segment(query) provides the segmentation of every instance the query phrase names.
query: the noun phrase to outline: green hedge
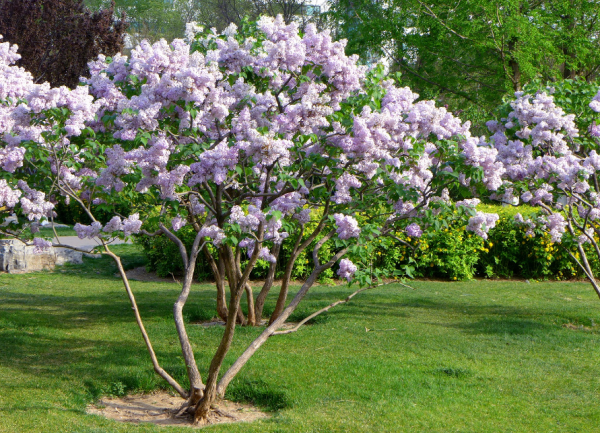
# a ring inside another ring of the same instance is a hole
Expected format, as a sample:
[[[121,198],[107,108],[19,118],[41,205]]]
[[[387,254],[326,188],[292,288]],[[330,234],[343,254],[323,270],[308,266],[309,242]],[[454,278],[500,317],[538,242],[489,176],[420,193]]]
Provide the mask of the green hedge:
[[[398,237],[406,241],[410,247],[390,238],[377,240],[367,247],[371,253],[372,260],[371,267],[389,275],[409,273],[416,277],[456,280],[467,280],[475,277],[494,278],[562,279],[583,278],[583,273],[570,258],[561,244],[551,244],[549,237],[527,237],[524,228],[513,225],[513,217],[519,211],[526,216],[535,212],[534,208],[524,207],[519,208],[485,205],[479,208],[486,212],[496,212],[501,216],[495,228],[491,229],[487,241],[467,231],[464,227],[452,222],[446,229],[433,233],[425,233],[421,239],[409,239],[402,233],[397,233]],[[142,247],[148,259],[148,268],[160,276],[179,275],[184,269],[178,250],[173,243],[164,237],[151,238],[141,238],[137,241]],[[306,278],[313,269],[310,247],[297,259],[292,278],[301,280]],[[277,278],[282,275],[293,245],[296,239],[292,235],[284,242],[277,269]],[[213,278],[203,255],[199,255],[196,278],[203,280]],[[250,277],[254,279],[264,279],[269,269],[269,262],[259,260]],[[191,246],[195,234],[190,226],[185,226],[179,233],[187,247]],[[600,263],[588,243],[589,253],[588,257],[595,271],[600,271]],[[335,268],[322,275],[321,282],[329,282],[335,275]],[[326,246],[321,252],[322,259],[328,259],[335,252]]]

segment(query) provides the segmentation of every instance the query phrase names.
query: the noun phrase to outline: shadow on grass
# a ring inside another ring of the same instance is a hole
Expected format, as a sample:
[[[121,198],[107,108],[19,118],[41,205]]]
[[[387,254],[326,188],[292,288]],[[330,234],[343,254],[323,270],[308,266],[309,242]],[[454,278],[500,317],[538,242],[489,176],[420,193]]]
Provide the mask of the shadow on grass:
[[[502,317],[494,317],[490,318],[485,318],[472,323],[462,324],[453,326],[469,333],[476,334],[501,335],[531,335],[551,332],[559,330],[558,326],[545,324],[540,322],[525,319]]]
[[[291,401],[286,392],[279,389],[273,389],[272,386],[261,380],[256,380],[240,379],[232,382],[230,388],[228,388],[226,397],[234,401],[252,404],[263,407],[269,411],[276,411],[287,408],[292,406]]]
[[[77,378],[84,384],[89,398],[94,399],[102,395],[113,395],[120,396],[132,391],[148,392],[166,385],[154,372],[143,342],[132,344],[125,344],[121,341],[110,341],[88,338],[63,338],[52,335],[44,335],[40,332],[28,332],[0,329],[0,347],[4,348],[0,353],[0,365],[31,375],[57,379]],[[154,348],[158,357],[167,371],[185,387],[187,383],[185,367],[176,350],[166,351]],[[140,363],[148,367],[140,369]]]

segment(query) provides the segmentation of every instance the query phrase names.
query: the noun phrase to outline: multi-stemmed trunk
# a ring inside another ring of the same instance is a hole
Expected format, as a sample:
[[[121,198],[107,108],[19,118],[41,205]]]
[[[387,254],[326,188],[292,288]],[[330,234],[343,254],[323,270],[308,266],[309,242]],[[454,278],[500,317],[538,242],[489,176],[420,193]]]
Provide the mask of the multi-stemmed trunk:
[[[237,325],[242,317],[240,305],[244,292],[248,298],[249,315],[247,321],[243,320],[244,324],[255,325],[260,322],[265,299],[274,282],[275,266],[271,266],[265,282],[255,304],[249,280],[250,274],[258,260],[259,248],[256,248],[242,272],[239,248],[224,246],[218,247],[218,260],[214,259],[202,239],[198,232],[189,253],[180,239],[161,224],[161,231],[178,246],[184,263],[185,273],[181,291],[174,305],[173,311],[175,323],[191,387],[187,392],[170,376],[159,365],[142,322],[125,273],[118,257],[108,252],[115,259],[134,309],[135,315],[147,345],[155,370],[187,400],[181,412],[192,413],[196,423],[204,423],[217,399],[224,397],[228,385],[255,352],[273,335],[277,335],[277,331],[287,319],[317,280],[322,271],[330,268],[346,253],[345,249],[337,253],[325,264],[319,263],[318,254],[322,246],[333,237],[334,231],[328,233],[315,243],[312,253],[315,268],[286,308],[277,309],[268,326],[247,348],[219,380],[219,375],[225,358],[231,346]],[[206,385],[202,381],[183,318],[183,310],[191,289],[197,256],[202,250],[214,274],[217,291],[217,307],[219,316],[226,319],[224,332],[219,345],[210,363]],[[301,253],[314,242],[325,226],[325,217],[308,239],[302,239],[303,230],[295,243],[289,262],[287,263],[278,299],[285,304],[294,262]],[[229,286],[230,293],[229,304],[225,305],[225,284]],[[264,227],[260,226],[258,239],[260,243],[264,232]],[[278,258],[280,250],[279,244],[273,251]]]

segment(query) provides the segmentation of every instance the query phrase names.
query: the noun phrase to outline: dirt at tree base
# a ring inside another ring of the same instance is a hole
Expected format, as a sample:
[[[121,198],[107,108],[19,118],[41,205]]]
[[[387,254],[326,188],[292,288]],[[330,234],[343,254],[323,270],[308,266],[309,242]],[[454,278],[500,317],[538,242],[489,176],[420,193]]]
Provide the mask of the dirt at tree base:
[[[125,396],[120,398],[103,398],[93,405],[88,406],[87,413],[102,416],[106,418],[122,422],[139,423],[151,423],[157,425],[197,428],[203,427],[193,425],[193,420],[191,416],[175,416],[184,402],[182,398],[173,396],[166,392],[158,392],[150,394],[142,394]],[[216,404],[217,410],[210,413],[207,425],[238,422],[250,422],[270,417],[267,413],[263,412],[251,405],[222,400]]]

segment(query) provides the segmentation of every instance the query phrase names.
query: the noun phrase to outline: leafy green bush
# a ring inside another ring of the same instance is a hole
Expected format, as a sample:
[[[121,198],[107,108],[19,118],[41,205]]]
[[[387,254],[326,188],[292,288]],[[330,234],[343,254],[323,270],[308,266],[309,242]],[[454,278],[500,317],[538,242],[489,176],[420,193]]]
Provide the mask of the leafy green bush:
[[[501,216],[495,228],[490,230],[488,239],[484,240],[465,230],[465,226],[449,219],[449,223],[436,232],[424,234],[421,239],[410,239],[403,233],[396,233],[396,239],[386,238],[378,239],[351,252],[347,257],[356,262],[365,261],[365,256],[373,278],[380,276],[420,277],[456,280],[467,280],[475,277],[494,278],[563,279],[580,278],[584,275],[569,256],[565,245],[551,243],[549,238],[541,236],[531,237],[527,236],[524,228],[513,224],[514,216],[518,211],[526,217],[535,213],[536,208],[525,206],[513,206],[479,205],[481,211],[497,213]],[[148,260],[148,269],[163,277],[183,274],[183,264],[177,248],[170,240],[163,236],[145,238],[136,241],[141,245]],[[292,270],[292,278],[300,280],[306,279],[313,269],[312,248],[308,247],[301,255]],[[292,234],[283,243],[276,271],[276,278],[281,277],[297,239],[297,234]],[[194,278],[201,280],[211,280],[212,274],[205,257],[200,254]],[[260,259],[251,275],[253,279],[266,279],[270,263]],[[189,248],[196,234],[191,226],[185,226],[177,233]],[[327,244],[320,252],[320,260],[326,260],[335,253],[335,245]],[[321,276],[320,283],[331,283],[335,275],[336,268],[329,270]],[[595,254],[590,254],[594,259],[592,266],[600,272],[600,266]],[[368,215],[358,215],[361,224],[368,224]],[[319,215],[315,215],[309,225],[316,226]],[[216,251],[211,247],[212,254],[216,259]],[[311,232],[309,226],[306,231]]]
[[[147,259],[147,270],[156,272],[158,276],[164,277],[183,274],[183,263],[177,246],[165,236],[146,237],[138,237],[135,241],[142,247]],[[299,256],[292,271],[292,278],[300,280],[307,278],[313,270],[312,251],[312,245]],[[292,234],[283,242],[276,270],[276,278],[282,276],[297,239],[298,234]],[[209,280],[213,277],[205,256],[200,253],[195,272],[195,278],[199,280]],[[251,274],[251,279],[265,279],[271,263],[259,259]],[[196,234],[192,226],[186,225],[178,231],[178,235],[189,250]],[[331,246],[326,245],[319,251],[319,259],[324,260],[328,259],[335,253]],[[331,283],[334,275],[333,270],[329,269],[321,274],[320,283]],[[312,221],[308,223],[305,232],[311,233],[318,223],[319,215],[315,215]],[[214,258],[217,258],[216,250],[210,244],[209,249]],[[322,235],[315,240],[313,244],[323,237]],[[246,257],[242,256],[242,266]],[[159,227],[150,227],[151,230],[155,230]]]

